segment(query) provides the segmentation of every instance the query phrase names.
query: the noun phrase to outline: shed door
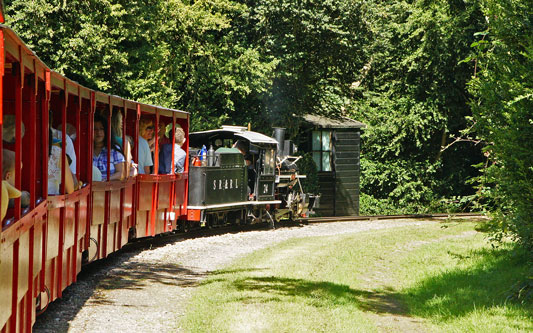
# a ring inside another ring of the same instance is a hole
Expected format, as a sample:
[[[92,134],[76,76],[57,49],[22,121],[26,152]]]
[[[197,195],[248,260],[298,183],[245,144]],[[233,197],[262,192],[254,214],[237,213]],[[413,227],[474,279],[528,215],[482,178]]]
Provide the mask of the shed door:
[[[346,216],[359,215],[359,195],[360,173],[360,163],[359,159],[360,149],[360,131],[352,129],[350,130],[336,130],[333,134],[333,151],[335,182],[335,206],[334,210],[335,216]]]

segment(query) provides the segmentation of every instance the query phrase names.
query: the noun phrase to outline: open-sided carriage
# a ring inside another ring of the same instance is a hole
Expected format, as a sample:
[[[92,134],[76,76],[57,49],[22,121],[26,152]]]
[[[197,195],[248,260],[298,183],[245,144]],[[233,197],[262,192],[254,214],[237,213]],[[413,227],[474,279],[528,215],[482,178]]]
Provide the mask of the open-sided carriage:
[[[136,102],[89,89],[51,70],[29,49],[11,29],[0,24],[0,138],[0,174],[3,175],[4,153],[12,152],[13,187],[27,194],[26,204],[20,197],[13,200],[12,208],[8,208],[7,192],[0,194],[0,200],[5,204],[0,229],[0,332],[30,332],[38,310],[43,311],[49,303],[61,297],[64,289],[75,281],[83,263],[104,258],[121,248],[133,237],[145,237],[173,231],[179,216],[186,217],[187,180],[188,164],[183,171],[158,174],[158,140],[155,140],[154,166],[152,174],[136,175],[129,173],[119,180],[95,181],[93,167],[94,127],[96,114],[110,123],[114,115],[122,114],[122,143],[131,137],[134,146],[132,162],[138,161],[139,117],[150,118],[157,128],[159,123],[167,124],[173,134],[178,125],[188,135],[189,113]],[[62,162],[56,174],[61,180],[57,191],[50,191],[49,162],[52,143],[59,148]],[[70,173],[78,182],[72,192],[66,191],[66,178]],[[111,151],[111,126],[107,126],[107,151]],[[75,159],[66,159],[70,141]],[[59,139],[52,135],[52,129],[59,132]],[[107,157],[107,171],[110,162]]]
[[[237,223],[274,222],[281,219],[301,216],[307,209],[296,169],[284,167],[286,161],[294,161],[294,157],[281,154],[278,140],[242,127],[231,126],[220,129],[189,134],[189,113],[141,103],[89,89],[51,70],[33,53],[11,29],[0,23],[0,153],[0,175],[4,172],[3,150],[12,152],[13,187],[28,194],[26,203],[20,198],[14,198],[10,209],[8,193],[0,194],[4,209],[0,229],[0,332],[30,332],[38,312],[44,311],[49,303],[61,297],[64,289],[75,282],[83,264],[104,258],[119,250],[133,238],[150,237],[195,225],[214,225]],[[158,132],[153,141],[153,166],[142,174],[134,167],[140,160],[140,119],[149,121]],[[95,133],[104,133],[107,156],[104,176],[95,171]],[[116,148],[119,139],[126,162],[121,178],[111,178],[110,152]],[[172,166],[178,152],[185,155],[185,163],[178,168]],[[62,162],[51,169],[49,163],[54,149]],[[60,179],[57,190],[50,191],[51,175]],[[65,187],[69,176],[75,185],[70,191]],[[175,142],[183,132],[183,143]]]

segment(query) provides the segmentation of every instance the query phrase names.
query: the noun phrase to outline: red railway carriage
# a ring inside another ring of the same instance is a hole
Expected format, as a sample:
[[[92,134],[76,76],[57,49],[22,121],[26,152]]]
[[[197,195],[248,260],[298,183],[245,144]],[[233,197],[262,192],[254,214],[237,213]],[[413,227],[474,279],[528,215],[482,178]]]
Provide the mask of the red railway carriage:
[[[184,130],[186,142],[182,145],[188,155],[188,134],[189,120],[188,113],[172,112],[153,106],[146,106],[142,111],[141,116],[152,122],[154,130],[153,174],[138,174],[137,179],[137,188],[136,237],[146,237],[174,230],[178,219],[186,216],[186,202],[188,181],[188,164],[185,163],[183,172],[179,173],[172,167],[169,174],[159,174],[159,150],[163,139],[175,146],[175,131],[178,126]],[[159,135],[159,127],[170,129],[168,137]],[[136,149],[134,153],[137,157],[140,151]],[[174,160],[173,154],[170,160]]]
[[[3,221],[0,233],[0,332],[30,332],[38,310],[43,310],[48,303],[61,296],[64,289],[75,281],[84,261],[102,258],[119,249],[133,236],[142,237],[170,231],[176,227],[176,220],[187,215],[186,199],[187,195],[188,164],[180,174],[171,168],[170,174],[158,175],[158,136],[155,143],[153,174],[137,175],[125,171],[121,179],[99,182],[93,180],[93,156],[94,116],[104,117],[109,125],[115,115],[121,114],[122,143],[125,149],[128,136],[133,141],[133,162],[138,161],[139,124],[140,116],[152,119],[156,127],[162,122],[168,126],[173,144],[176,127],[180,126],[188,137],[189,113],[134,102],[88,89],[50,70],[8,27],[0,25],[0,134],[0,148],[13,151],[13,186],[25,192],[24,199],[15,198]],[[61,164],[58,188],[53,191],[49,187],[48,167],[50,144],[59,147]],[[111,126],[107,126],[106,148],[111,151]],[[76,179],[73,189],[67,189],[67,176]],[[50,137],[51,128],[55,129]]]

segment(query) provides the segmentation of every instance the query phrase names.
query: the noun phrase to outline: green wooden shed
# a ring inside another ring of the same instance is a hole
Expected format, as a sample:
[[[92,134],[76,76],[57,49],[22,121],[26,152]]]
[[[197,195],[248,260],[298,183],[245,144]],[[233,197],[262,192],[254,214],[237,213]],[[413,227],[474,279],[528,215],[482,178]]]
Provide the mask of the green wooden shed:
[[[300,149],[311,152],[318,169],[319,186],[321,195],[319,208],[314,211],[321,216],[359,216],[360,172],[360,131],[367,126],[359,121],[343,117],[332,118],[319,115],[309,114],[302,117],[302,129],[300,139]]]

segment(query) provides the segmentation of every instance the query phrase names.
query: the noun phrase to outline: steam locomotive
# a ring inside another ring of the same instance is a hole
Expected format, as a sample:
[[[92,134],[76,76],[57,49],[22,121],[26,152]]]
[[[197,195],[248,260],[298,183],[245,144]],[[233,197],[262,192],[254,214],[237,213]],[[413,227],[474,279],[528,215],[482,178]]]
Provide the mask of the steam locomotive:
[[[264,221],[269,222],[272,227],[275,221],[306,216],[309,208],[309,195],[304,193],[300,181],[306,175],[299,175],[296,162],[299,158],[286,154],[289,149],[285,149],[284,128],[275,128],[275,139],[239,126],[223,126],[222,129],[191,133],[189,137],[191,147],[211,147],[204,156],[192,156],[193,160],[202,160],[203,164],[193,162],[189,172],[188,221],[197,221],[210,226],[236,221],[236,223],[250,223]],[[287,140],[288,145],[294,145]]]

